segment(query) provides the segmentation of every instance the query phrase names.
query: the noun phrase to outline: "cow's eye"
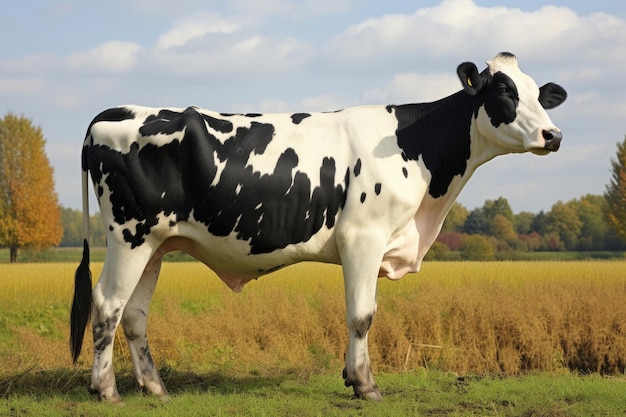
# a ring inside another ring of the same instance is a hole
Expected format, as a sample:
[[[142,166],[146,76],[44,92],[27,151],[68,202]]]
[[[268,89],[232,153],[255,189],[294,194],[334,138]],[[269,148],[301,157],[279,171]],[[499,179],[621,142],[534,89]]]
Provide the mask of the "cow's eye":
[[[506,94],[510,92],[510,89],[508,87],[504,86],[499,86],[498,89],[498,93],[504,95],[502,94]]]

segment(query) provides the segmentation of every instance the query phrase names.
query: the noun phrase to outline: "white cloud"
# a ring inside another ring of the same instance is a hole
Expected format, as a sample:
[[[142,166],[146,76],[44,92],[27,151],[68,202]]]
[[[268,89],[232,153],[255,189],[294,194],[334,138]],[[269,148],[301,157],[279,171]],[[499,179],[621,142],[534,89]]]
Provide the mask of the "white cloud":
[[[76,107],[80,99],[77,95],[67,92],[57,93],[53,98],[53,102],[57,107],[69,109]]]
[[[274,35],[268,27],[276,17],[285,18],[308,11],[310,22],[323,13],[336,13],[349,7],[352,0],[344,0],[325,12],[317,3],[310,1],[296,4],[285,0],[273,0],[258,2],[239,0],[229,7],[239,13],[236,17],[215,13],[199,12],[175,21],[167,32],[160,36],[151,55],[156,68],[179,74],[252,73],[274,71],[305,71],[314,65],[324,71],[365,74],[399,74],[415,72],[426,73],[435,66],[442,72],[454,74],[455,65],[465,60],[474,60],[480,68],[481,62],[490,59],[499,51],[507,50],[519,55],[523,69],[530,68],[531,75],[547,67],[552,78],[560,69],[564,80],[572,78],[594,81],[610,66],[616,71],[626,66],[626,23],[614,17],[598,13],[581,17],[567,7],[545,6],[532,12],[508,7],[480,7],[472,0],[446,0],[434,7],[422,8],[408,14],[391,14],[368,19],[350,26],[320,46],[289,34]]]
[[[323,16],[333,15],[349,11],[352,6],[357,2],[353,0],[265,0],[261,1],[257,0],[231,0],[227,3],[230,9],[257,21],[273,17],[277,17],[289,19],[306,20]]]
[[[17,94],[32,94],[40,92],[43,90],[45,84],[43,79],[39,78],[0,78],[0,94],[8,94],[12,95]]]
[[[331,15],[348,11],[356,1],[353,0],[308,0],[302,1],[292,2],[289,11],[288,16],[291,17],[308,18],[312,16],[322,16]]]
[[[104,92],[109,91],[114,85],[114,83],[112,79],[108,78],[99,78],[94,80],[93,85],[94,90],[101,93]]]
[[[370,103],[380,103],[384,104],[393,103],[399,104],[409,102],[427,102],[436,100],[447,96],[459,90],[460,86],[457,77],[451,72],[439,74],[433,73],[429,74],[409,73],[403,73],[395,75],[390,83],[389,83],[381,89],[376,89],[368,91],[364,94],[364,101]]]
[[[45,146],[46,150],[46,154],[50,159],[61,160],[66,162],[70,166],[75,163],[77,156],[80,151],[76,146],[76,142],[51,142],[47,141]]]
[[[89,50],[72,53],[68,58],[68,68],[75,70],[85,70],[83,69],[93,70],[97,72],[102,71],[123,72],[131,69],[138,63],[138,56],[143,49],[140,45],[132,42],[108,41],[97,46]]]
[[[557,76],[561,83],[578,83],[582,82],[584,83],[593,82],[601,79],[605,71],[606,70],[598,66],[584,66],[567,69],[560,72]]]
[[[49,54],[42,55],[28,55],[16,58],[8,58],[0,59],[0,71],[16,73],[23,75],[25,73],[34,73],[41,74],[43,68],[47,71],[53,70],[59,66],[60,61],[56,56]]]
[[[264,40],[260,35],[255,35],[248,38],[242,40],[236,43],[232,46],[236,53],[241,53],[246,54],[252,52],[262,46]]]
[[[331,95],[321,95],[317,96],[303,98],[292,102],[284,100],[278,99],[262,100],[260,104],[242,103],[235,103],[233,111],[237,113],[253,113],[257,112],[266,113],[285,113],[302,111],[311,112],[321,112],[341,110],[349,106],[346,102]]]
[[[170,30],[158,38],[156,46],[157,50],[167,50],[176,47],[180,47],[188,43],[193,40],[201,39],[208,34],[230,34],[240,30],[241,24],[235,21],[213,13],[199,12],[196,14],[182,18],[175,22]]]
[[[311,97],[301,100],[301,108],[297,111],[310,111],[315,112],[317,111],[322,112],[340,110],[348,106],[346,103],[339,99],[330,95],[318,95],[320,96]]]
[[[240,111],[243,112],[257,112],[259,111],[263,113],[283,113],[296,111],[286,101],[280,100],[275,99],[273,100],[268,100],[262,101],[258,109],[251,109],[248,104],[248,108]]]
[[[613,121],[623,120],[626,110],[626,103],[621,89],[610,95],[608,91],[601,93],[598,91],[585,91],[578,94],[571,94],[566,102],[567,110],[561,117],[571,119],[572,123],[584,123],[586,129],[597,130],[598,126]],[[564,108],[557,111],[564,112]],[[624,125],[620,123],[622,130]]]
[[[327,45],[327,55],[332,66],[352,70],[357,67],[363,70],[380,70],[391,65],[396,66],[398,71],[422,69],[426,63],[448,63],[465,57],[486,60],[499,51],[510,51],[524,58],[524,62],[538,65],[571,67],[582,60],[624,67],[626,63],[626,25],[624,21],[605,14],[594,14],[587,16],[580,16],[567,7],[546,6],[533,11],[504,7],[480,7],[471,0],[447,0],[434,7],[422,8],[411,14],[392,14],[369,19],[351,26],[333,38]]]
[[[291,37],[274,39],[255,34],[247,36],[239,36],[220,42],[215,42],[210,45],[202,44],[197,47],[184,50],[175,49],[159,51],[153,55],[154,62],[160,69],[179,74],[196,74],[200,75],[213,74],[239,74],[246,73],[255,74],[273,72],[287,72],[294,69],[311,56],[312,48],[310,44]]]

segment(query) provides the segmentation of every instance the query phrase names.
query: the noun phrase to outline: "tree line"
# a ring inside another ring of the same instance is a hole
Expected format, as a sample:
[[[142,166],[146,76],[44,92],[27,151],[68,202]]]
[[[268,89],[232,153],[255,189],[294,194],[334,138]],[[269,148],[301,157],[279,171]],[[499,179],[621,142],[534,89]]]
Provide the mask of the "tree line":
[[[626,250],[626,245],[607,221],[607,199],[602,195],[593,195],[589,194],[567,202],[557,201],[548,212],[542,211],[535,213],[525,211],[515,214],[505,197],[485,201],[484,205],[470,211],[458,203],[454,204],[445,222],[434,249],[435,252],[449,250],[465,252],[467,258],[488,258],[497,252],[578,251],[617,251]]]
[[[82,247],[83,243],[83,224],[82,211],[69,208],[61,207],[61,220],[63,227],[63,235],[59,245],[61,247]],[[100,215],[97,213],[89,216],[89,222],[90,246],[95,247],[102,247],[106,246],[106,242],[104,228]]]
[[[605,214],[606,200],[604,196],[591,194],[564,203],[560,201],[554,204],[549,212],[534,213],[525,211],[515,214],[506,198],[500,197],[494,200],[486,200],[483,206],[470,211],[458,202],[454,204],[445,222],[437,241],[451,250],[461,250],[466,245],[477,241],[477,236],[488,243],[494,252],[501,251],[613,251],[626,250],[626,244],[607,223]],[[82,211],[70,208],[61,208],[64,235],[59,246],[74,247],[82,245]],[[99,214],[90,215],[90,233],[92,246],[105,246],[104,230]]]

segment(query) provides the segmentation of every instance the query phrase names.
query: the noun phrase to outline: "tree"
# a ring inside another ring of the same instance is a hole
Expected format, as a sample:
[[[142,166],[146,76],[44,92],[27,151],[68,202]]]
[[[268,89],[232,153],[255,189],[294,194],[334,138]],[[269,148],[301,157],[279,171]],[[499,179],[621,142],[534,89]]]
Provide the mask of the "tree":
[[[559,201],[553,205],[551,210],[546,216],[546,230],[548,235],[552,234],[558,237],[560,241],[564,244],[566,250],[575,250],[577,241],[580,235],[582,223],[572,203],[565,203]]]
[[[61,208],[61,214],[63,230],[63,236],[59,246],[66,247],[77,247],[81,246],[83,242],[82,223],[82,215],[81,211],[76,210],[69,208]]]
[[[488,235],[490,232],[490,218],[486,214],[484,208],[476,208],[469,213],[463,226],[462,232],[469,234],[475,234]]]
[[[541,235],[545,235],[547,226],[547,214],[541,209],[535,216],[531,224],[530,228],[530,232],[536,232]]]
[[[509,203],[507,199],[503,197],[499,197],[495,200],[486,200],[483,206],[483,211],[485,216],[489,219],[493,219],[498,214],[503,216],[512,222],[514,221],[514,215]]]
[[[491,235],[505,244],[505,249],[516,248],[519,246],[519,241],[518,236],[515,230],[512,222],[506,217],[502,214],[498,213],[491,220],[490,225]]]
[[[532,226],[536,216],[536,214],[526,211],[518,213],[515,217],[514,224],[516,232],[521,235],[524,234],[529,234],[533,231]]]
[[[471,211],[467,216],[465,222],[461,231],[468,234],[479,234],[489,236],[493,235],[491,228],[492,219],[497,215],[501,215],[511,222],[514,222],[514,214],[507,200],[503,197],[500,197],[495,200],[486,200],[484,204],[481,208],[477,208]]]
[[[53,171],[44,150],[45,142],[41,128],[33,126],[29,119],[9,113],[0,122],[0,246],[10,248],[10,262],[16,262],[18,249],[26,247],[37,249],[58,245],[62,237],[62,230],[59,205],[54,188]]]
[[[604,217],[606,202],[604,196],[587,194],[574,202],[577,209],[578,216],[582,223],[580,235],[577,246],[577,250],[606,250],[609,245],[608,227]]]
[[[610,183],[606,186],[606,190],[604,195],[606,200],[606,219],[608,224],[616,233],[621,238],[626,240],[626,136],[624,141],[617,144],[617,148],[616,159],[611,161],[612,173],[612,177]]]
[[[82,211],[69,208],[61,208],[63,229],[63,238],[60,244],[63,247],[80,247],[83,243],[83,230]],[[89,219],[90,227],[90,247],[106,247],[106,242],[102,220],[99,213],[94,214],[96,215],[91,215]]]
[[[455,202],[451,208],[443,224],[442,232],[457,232],[461,231],[466,220],[468,216],[468,210],[464,206],[457,202]]]

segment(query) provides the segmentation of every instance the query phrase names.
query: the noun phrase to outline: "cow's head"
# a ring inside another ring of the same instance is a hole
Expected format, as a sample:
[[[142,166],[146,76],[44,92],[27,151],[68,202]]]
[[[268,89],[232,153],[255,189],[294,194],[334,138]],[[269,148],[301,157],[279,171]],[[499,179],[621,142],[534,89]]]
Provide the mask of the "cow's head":
[[[521,152],[530,151],[536,154],[545,154],[559,149],[562,136],[560,130],[551,121],[545,110],[559,106],[566,98],[568,93],[560,86],[551,82],[539,88],[533,79],[520,70],[515,55],[508,53],[500,53],[491,61],[487,62],[488,68],[480,74],[475,64],[469,62],[459,65],[457,72],[465,91],[469,94],[481,99],[482,104],[475,115],[477,127],[481,135],[508,152]]]

